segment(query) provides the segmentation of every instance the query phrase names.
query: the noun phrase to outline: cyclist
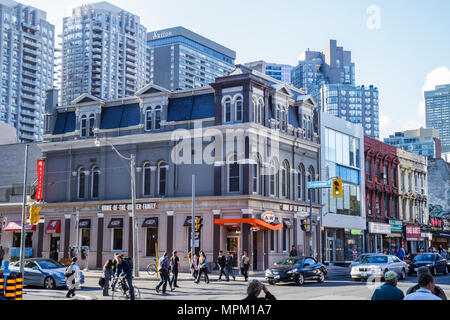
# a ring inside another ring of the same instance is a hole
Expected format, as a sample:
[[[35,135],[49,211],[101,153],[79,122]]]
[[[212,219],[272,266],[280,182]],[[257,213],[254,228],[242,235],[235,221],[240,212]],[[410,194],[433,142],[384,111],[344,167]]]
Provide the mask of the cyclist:
[[[132,269],[128,261],[124,260],[122,256],[117,256],[117,267],[115,275],[115,279],[116,281],[119,277],[123,277],[127,282],[128,286],[130,290],[130,298],[131,300],[135,300],[134,288],[132,282]]]

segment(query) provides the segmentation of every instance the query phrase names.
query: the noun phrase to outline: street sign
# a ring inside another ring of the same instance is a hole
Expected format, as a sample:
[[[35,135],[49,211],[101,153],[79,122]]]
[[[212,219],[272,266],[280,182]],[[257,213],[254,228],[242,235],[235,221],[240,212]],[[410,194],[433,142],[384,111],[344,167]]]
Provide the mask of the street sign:
[[[314,181],[312,182],[308,182],[308,189],[328,188],[331,188],[332,186],[332,182],[330,181]]]

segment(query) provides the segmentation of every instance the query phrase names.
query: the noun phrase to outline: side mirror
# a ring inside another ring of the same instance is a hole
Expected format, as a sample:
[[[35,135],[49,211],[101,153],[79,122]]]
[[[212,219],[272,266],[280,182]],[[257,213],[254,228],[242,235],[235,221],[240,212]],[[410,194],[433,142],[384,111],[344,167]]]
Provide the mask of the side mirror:
[[[36,266],[35,265],[32,269],[32,270],[39,271],[39,268]]]

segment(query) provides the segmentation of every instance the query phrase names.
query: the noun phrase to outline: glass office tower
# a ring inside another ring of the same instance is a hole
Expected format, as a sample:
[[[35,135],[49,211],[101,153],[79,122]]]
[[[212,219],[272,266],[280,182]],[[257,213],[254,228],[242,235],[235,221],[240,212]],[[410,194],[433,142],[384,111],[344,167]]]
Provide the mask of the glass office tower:
[[[439,85],[435,87],[435,90],[427,91],[425,92],[426,108],[426,124],[427,128],[433,128],[438,130],[440,134],[440,138],[442,146],[442,153],[450,153],[450,84],[446,84],[444,85]]]

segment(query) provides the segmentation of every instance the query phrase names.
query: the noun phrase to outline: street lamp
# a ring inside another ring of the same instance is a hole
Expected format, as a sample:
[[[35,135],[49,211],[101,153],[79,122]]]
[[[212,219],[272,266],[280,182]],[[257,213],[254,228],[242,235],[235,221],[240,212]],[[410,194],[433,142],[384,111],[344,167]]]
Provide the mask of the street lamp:
[[[137,245],[138,234],[138,230],[136,218],[136,179],[135,175],[136,171],[136,159],[134,154],[131,154],[129,158],[122,155],[116,148],[112,143],[105,139],[103,141],[110,145],[119,157],[125,160],[130,161],[131,165],[130,171],[131,183],[132,207],[133,245],[133,260],[134,274],[136,278],[139,277],[139,255]],[[96,137],[95,144],[96,147],[101,147],[102,144],[100,139]]]

